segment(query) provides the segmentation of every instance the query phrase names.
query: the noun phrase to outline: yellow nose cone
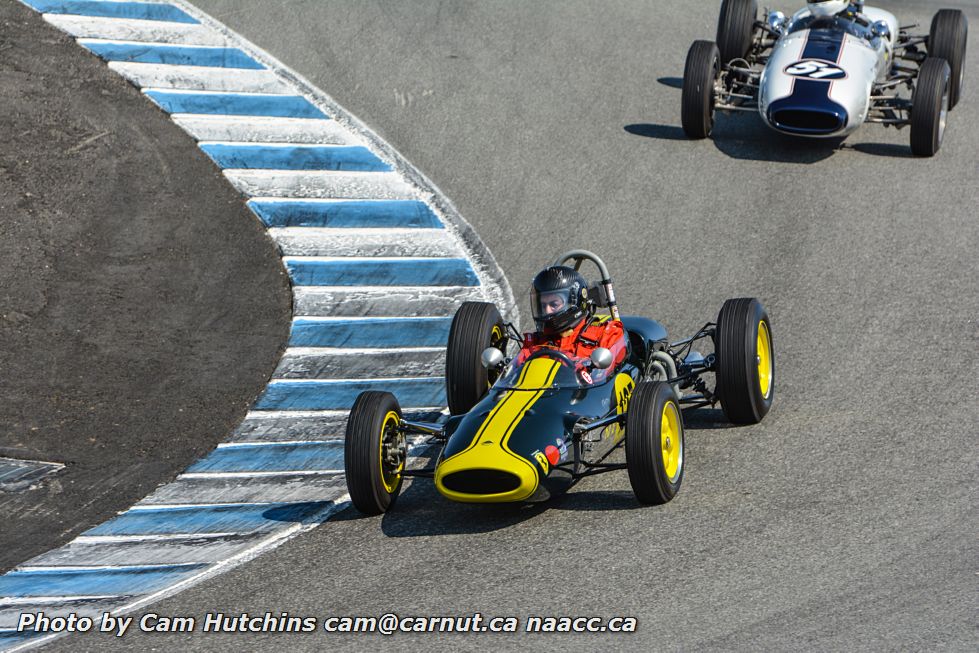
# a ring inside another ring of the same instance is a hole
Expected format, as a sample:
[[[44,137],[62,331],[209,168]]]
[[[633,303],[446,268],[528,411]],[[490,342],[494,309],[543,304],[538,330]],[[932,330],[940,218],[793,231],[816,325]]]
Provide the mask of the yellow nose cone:
[[[455,501],[477,503],[511,502],[524,500],[533,495],[539,484],[538,472],[530,462],[515,453],[505,450],[498,442],[483,440],[480,444],[443,461],[436,469],[435,484],[438,491],[445,497]]]

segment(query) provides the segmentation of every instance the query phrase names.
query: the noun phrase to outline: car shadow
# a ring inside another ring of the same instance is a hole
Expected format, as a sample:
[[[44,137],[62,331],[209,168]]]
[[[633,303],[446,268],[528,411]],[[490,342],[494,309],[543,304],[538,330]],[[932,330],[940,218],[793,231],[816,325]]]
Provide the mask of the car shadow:
[[[684,428],[689,431],[728,429],[736,428],[739,426],[728,422],[721,408],[700,408],[684,410],[683,417]]]
[[[689,140],[680,126],[665,125],[646,123],[629,124],[624,127],[625,131],[634,135],[663,140]]]
[[[915,158],[911,150],[909,145],[901,145],[890,143],[859,143],[851,145],[844,145],[845,149],[851,149],[866,154],[885,157],[896,158]]]
[[[381,528],[385,536],[395,538],[487,533],[508,528],[539,515],[549,508],[550,502],[502,504],[467,504],[450,501],[439,494],[430,479],[414,479],[410,486],[402,491],[394,507],[382,517]]]

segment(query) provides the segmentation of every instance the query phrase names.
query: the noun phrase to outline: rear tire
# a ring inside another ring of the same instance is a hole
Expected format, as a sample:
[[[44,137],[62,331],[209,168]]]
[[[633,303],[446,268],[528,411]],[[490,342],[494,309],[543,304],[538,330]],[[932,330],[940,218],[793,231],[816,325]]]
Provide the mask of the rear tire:
[[[735,59],[745,58],[751,49],[757,12],[757,0],[723,0],[720,12],[716,40],[720,52],[721,62],[726,64]]]
[[[386,512],[395,502],[401,489],[407,454],[407,445],[404,436],[398,429],[402,415],[400,407],[395,397],[388,392],[366,391],[358,396],[351,410],[346,429],[344,466],[347,486],[353,505],[361,512],[367,515],[377,515]]]
[[[642,504],[657,505],[669,502],[679,491],[683,476],[684,464],[684,441],[682,413],[671,385],[663,382],[640,382],[636,387],[627,408],[625,446],[627,467],[631,484],[637,500]]]
[[[910,139],[912,152],[915,156],[928,157],[934,156],[940,149],[944,136],[950,98],[950,67],[944,59],[929,57],[921,66],[912,102]]]
[[[496,379],[497,373],[484,368],[481,361],[482,351],[491,346],[496,346],[505,352],[507,341],[504,322],[494,303],[464,302],[457,311],[451,324],[446,355],[446,385],[447,403],[452,416],[466,413],[481,400]]]
[[[738,424],[754,424],[760,422],[770,409],[774,395],[774,354],[769,318],[761,303],[753,297],[727,300],[722,307],[718,317],[715,337],[717,392],[725,415],[729,421]]]
[[[961,91],[964,79],[964,67],[966,56],[968,29],[968,20],[961,10],[943,9],[936,13],[932,20],[928,44],[928,56],[945,59],[948,63],[950,68],[949,99],[949,110],[956,106],[961,96]]]
[[[715,97],[715,83],[720,74],[720,57],[717,45],[711,41],[700,40],[693,43],[688,53],[685,66],[682,91],[681,119],[684,132],[690,139],[702,139],[708,137],[713,130],[716,98]]]

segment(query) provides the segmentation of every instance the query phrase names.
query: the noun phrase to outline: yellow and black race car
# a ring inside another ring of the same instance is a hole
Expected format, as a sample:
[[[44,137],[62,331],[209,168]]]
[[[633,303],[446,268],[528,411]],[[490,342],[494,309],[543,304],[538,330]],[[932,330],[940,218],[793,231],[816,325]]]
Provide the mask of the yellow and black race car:
[[[683,410],[720,404],[727,419],[738,424],[758,423],[767,413],[774,397],[774,358],[769,318],[758,299],[742,298],[725,301],[716,322],[709,322],[690,338],[671,343],[662,324],[644,317],[621,317],[628,341],[626,358],[616,365],[609,349],[597,348],[584,360],[557,349],[542,347],[507,358],[508,344],[522,340],[514,325],[505,323],[493,303],[466,302],[459,308],[451,324],[446,359],[446,386],[450,416],[439,424],[406,421],[395,397],[391,393],[372,391],[357,396],[346,429],[345,468],[347,485],[354,507],[366,514],[382,514],[394,504],[406,476],[434,478],[437,490],[452,501],[485,503],[539,501],[566,490],[587,476],[626,468],[635,496],[644,505],[669,502],[680,489],[684,471]],[[608,311],[611,319],[620,320],[607,267],[595,254],[578,249],[560,257],[555,266],[574,261],[576,271],[586,259],[598,266],[602,281],[589,288],[588,300],[595,311]],[[433,468],[411,469],[408,464],[408,442],[415,436],[427,436],[442,447]],[[605,459],[624,442],[626,463],[608,463]],[[695,342],[713,340],[714,352],[706,356],[693,349]],[[710,389],[703,375],[715,374],[714,389]]]

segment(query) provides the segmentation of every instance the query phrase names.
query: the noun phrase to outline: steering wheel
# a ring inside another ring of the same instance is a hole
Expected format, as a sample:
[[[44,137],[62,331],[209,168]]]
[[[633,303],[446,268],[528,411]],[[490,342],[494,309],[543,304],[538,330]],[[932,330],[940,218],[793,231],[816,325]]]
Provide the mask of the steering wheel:
[[[576,363],[569,355],[562,351],[545,347],[533,353],[527,358],[526,362],[541,357],[549,357],[557,359],[566,364],[569,368],[574,369],[576,368]]]

